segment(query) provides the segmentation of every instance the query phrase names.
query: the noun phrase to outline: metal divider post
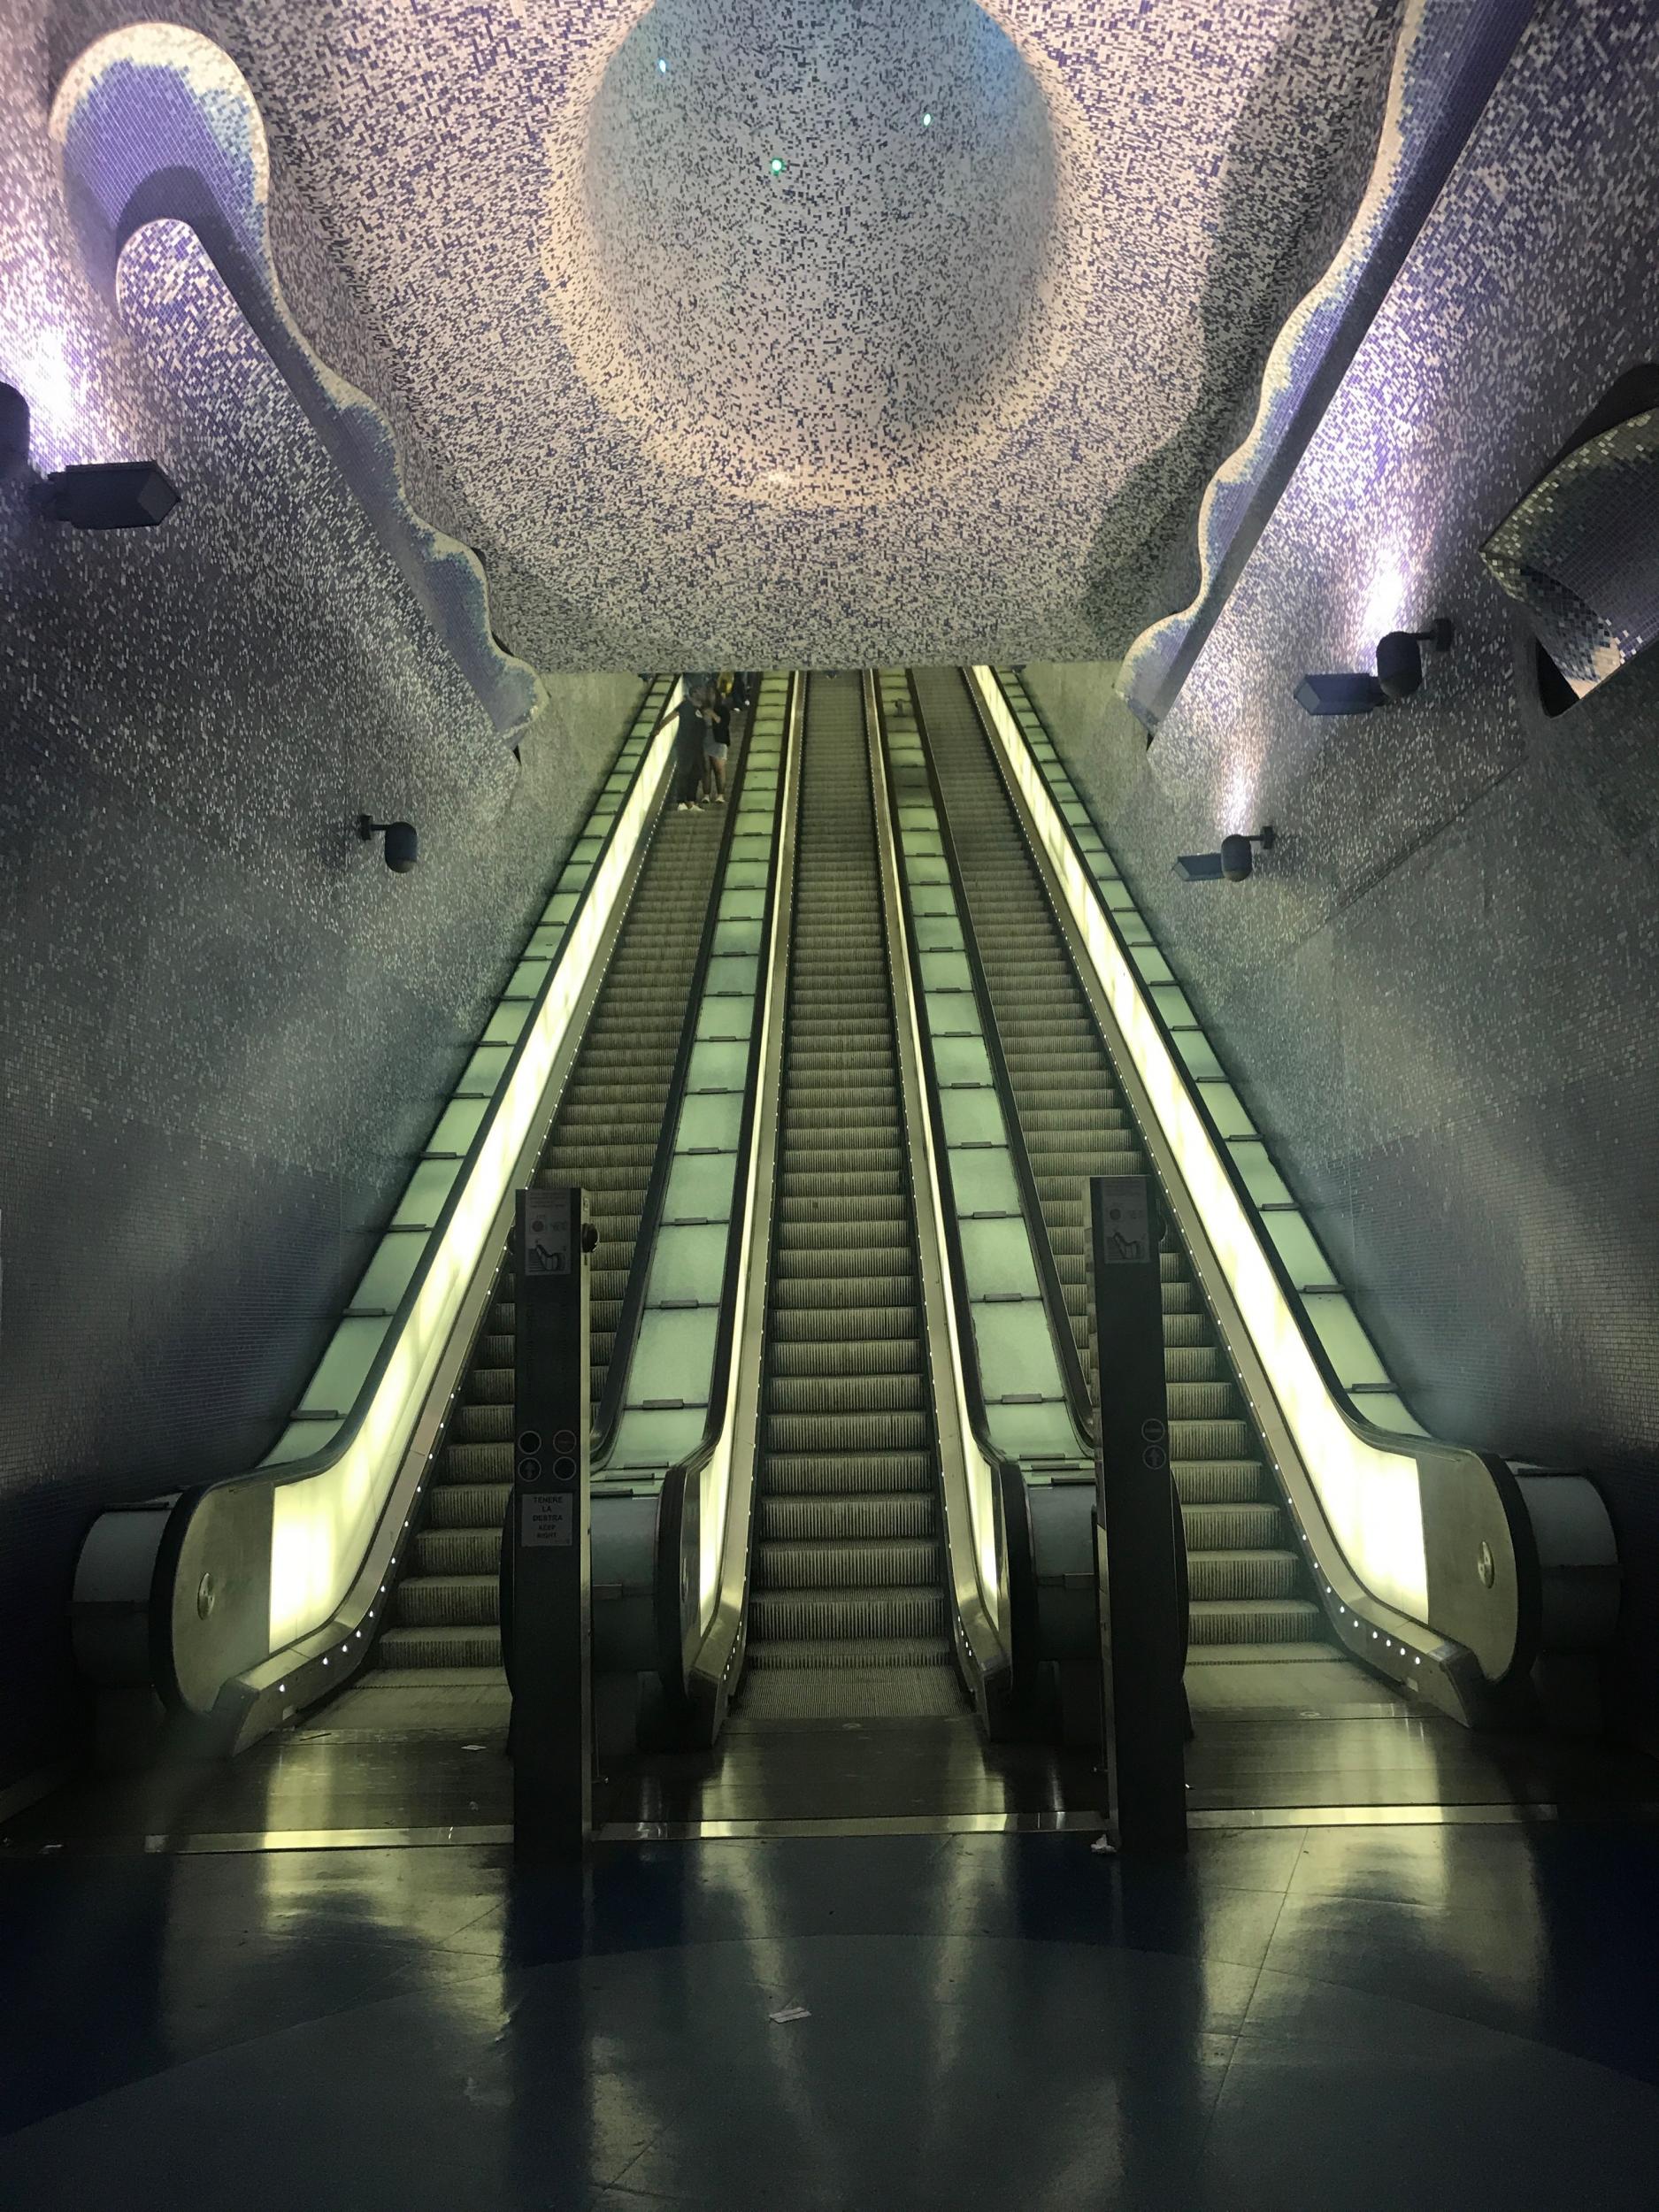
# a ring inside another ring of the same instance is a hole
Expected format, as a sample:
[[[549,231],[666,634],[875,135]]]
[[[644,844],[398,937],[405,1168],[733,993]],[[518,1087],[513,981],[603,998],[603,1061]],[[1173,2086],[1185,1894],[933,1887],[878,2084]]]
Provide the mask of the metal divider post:
[[[513,1698],[511,1731],[515,1852],[521,1857],[580,1859],[591,1834],[592,1777],[588,1310],[588,1258],[594,1242],[580,1187],[560,1185],[517,1194],[514,1486],[509,1527],[512,1547],[509,1667]]]
[[[1160,1210],[1156,1186],[1147,1175],[1092,1178],[1089,1212],[1094,1342],[1098,1379],[1095,1537],[1109,1803],[1119,1847],[1125,1852],[1183,1852],[1187,1845],[1184,1760],[1187,1716],[1184,1690],[1185,1637],[1166,1394],[1160,1263]]]

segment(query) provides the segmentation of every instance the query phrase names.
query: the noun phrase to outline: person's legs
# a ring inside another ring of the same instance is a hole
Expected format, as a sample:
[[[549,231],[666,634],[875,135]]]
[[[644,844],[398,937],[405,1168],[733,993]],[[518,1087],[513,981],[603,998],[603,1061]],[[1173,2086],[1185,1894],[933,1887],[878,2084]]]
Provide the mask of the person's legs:
[[[677,766],[677,803],[681,811],[695,809],[698,803],[702,775],[701,749],[687,747]]]

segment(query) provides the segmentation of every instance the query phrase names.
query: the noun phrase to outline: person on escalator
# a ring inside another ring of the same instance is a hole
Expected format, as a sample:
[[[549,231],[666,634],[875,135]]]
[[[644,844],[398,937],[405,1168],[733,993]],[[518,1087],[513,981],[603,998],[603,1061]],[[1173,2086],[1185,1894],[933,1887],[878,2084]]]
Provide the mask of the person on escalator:
[[[704,740],[714,717],[713,691],[707,679],[687,677],[678,713],[675,743],[678,811],[700,811],[700,793],[704,775]]]
[[[736,702],[733,675],[729,672],[721,672],[714,690],[712,722],[705,728],[703,741],[704,773],[703,798],[707,801],[725,804],[725,776],[732,723]]]

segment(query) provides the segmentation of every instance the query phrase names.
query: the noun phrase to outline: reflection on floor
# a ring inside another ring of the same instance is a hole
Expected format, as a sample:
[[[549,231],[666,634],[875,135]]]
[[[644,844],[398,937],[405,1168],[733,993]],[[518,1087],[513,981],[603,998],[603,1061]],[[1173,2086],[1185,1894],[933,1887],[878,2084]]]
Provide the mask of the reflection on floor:
[[[718,2208],[724,2212],[1125,2207],[1125,2212],[1434,2212],[1470,2205],[1649,2212],[1659,2149],[1659,1837],[1651,1829],[1573,1826],[1291,1828],[1199,1835],[1187,1862],[1130,1866],[1093,1855],[1087,1836],[958,1834],[604,1847],[581,1874],[519,1873],[498,1847],[0,1858],[0,2200],[45,2212],[111,2200],[128,2212],[456,2211],[456,2207]]]
[[[511,1840],[511,1771],[504,1749],[510,1706],[505,1688],[373,1674],[232,1763],[88,1780],[16,1816],[0,1831],[0,1855],[73,1850],[206,1851],[376,1841],[499,1843]],[[1195,1734],[1187,1754],[1190,1815],[1197,1829],[1371,1816],[1438,1818],[1659,1810],[1659,1771],[1651,1762],[1599,1744],[1546,1735],[1478,1735],[1399,1696],[1391,1686],[1334,1652],[1291,1663],[1193,1663],[1187,1676]],[[954,1717],[778,1722],[740,1700],[714,1751],[658,1750],[602,1761],[595,1820],[607,1839],[791,1833],[798,1830],[1098,1830],[1107,1803],[1097,1754],[1034,1740],[987,1744],[966,1703]]]

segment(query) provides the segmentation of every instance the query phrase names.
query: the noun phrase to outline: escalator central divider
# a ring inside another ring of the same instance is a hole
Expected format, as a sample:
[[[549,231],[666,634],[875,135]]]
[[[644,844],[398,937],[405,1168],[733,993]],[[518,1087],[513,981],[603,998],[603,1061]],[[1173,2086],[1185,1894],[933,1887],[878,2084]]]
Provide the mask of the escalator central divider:
[[[697,1018],[719,919],[720,896],[739,818],[741,798],[752,749],[750,742],[758,701],[758,687],[747,712],[743,740],[726,800],[726,815],[695,965],[686,997],[687,1010],[663,1115],[661,1138],[646,1192],[601,1401],[594,1417],[590,1463],[595,1471],[603,1468],[613,1447],[645,1302],[657,1236],[674,1156],[674,1142],[698,1025]]]
[[[757,1279],[744,1279],[750,1246],[757,1154],[757,1123],[765,1084],[767,1022],[764,1010],[779,982],[787,979],[789,939],[778,929],[780,902],[787,917],[787,875],[794,867],[793,810],[798,798],[800,717],[805,678],[791,674],[783,703],[784,728],[760,933],[767,960],[756,988],[737,1144],[738,1164],[729,1220],[707,1414],[698,1446],[667,1470],[659,1502],[656,1549],[658,1670],[671,1712],[694,1719],[696,1740],[710,1744],[717,1736],[741,1663],[745,1606],[740,1603],[732,1633],[723,1633],[718,1610],[704,1642],[699,1591],[688,1586],[686,1568],[687,1497],[718,1448],[731,1393],[740,1289],[749,1310],[764,1315],[765,1258],[770,1247],[771,1191]],[[751,707],[750,734],[762,701],[759,678]],[[750,1580],[747,1564],[741,1578],[745,1599]],[[752,1509],[745,1548],[752,1547]],[[711,910],[718,916],[720,901],[718,890]]]
[[[906,669],[906,680],[935,814],[940,841],[957,910],[962,939],[986,1048],[1006,1130],[1009,1152],[1026,1219],[1033,1229],[1033,1246],[1045,1307],[1064,1377],[1071,1418],[1081,1437],[1092,1442],[1096,1432],[1090,1393],[1073,1332],[1044,1216],[972,918],[964,872],[946,811],[935,760],[912,670]]]

